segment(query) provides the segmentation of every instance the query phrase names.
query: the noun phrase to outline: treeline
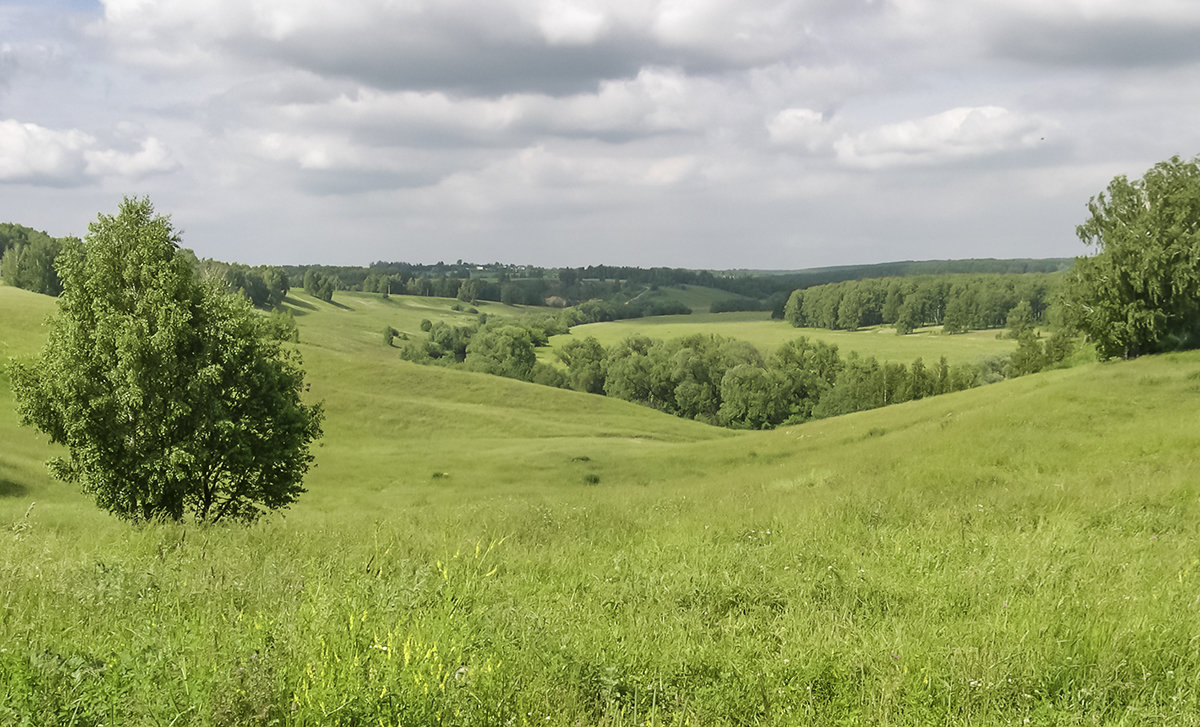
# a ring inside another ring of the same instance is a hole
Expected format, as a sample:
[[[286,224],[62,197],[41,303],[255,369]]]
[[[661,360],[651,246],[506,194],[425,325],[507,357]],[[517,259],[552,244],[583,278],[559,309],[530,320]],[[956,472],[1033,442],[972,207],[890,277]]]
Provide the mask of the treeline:
[[[265,309],[272,309],[280,307],[291,288],[287,276],[281,268],[270,266],[251,267],[241,263],[227,263],[209,259],[195,261],[195,267],[200,278],[218,281],[231,291],[242,295],[251,301],[254,306]]]
[[[794,326],[843,330],[850,330],[877,325],[895,325],[897,333],[905,334],[923,326],[942,326],[945,333],[960,333],[973,329],[1004,328],[1011,312],[1021,303],[1028,304],[1034,322],[1046,321],[1063,276],[1056,273],[1026,273],[1028,274],[945,275],[855,280],[821,285],[793,291],[784,306],[784,318]]]
[[[465,324],[423,321],[421,328],[427,337],[402,341],[402,356],[411,361],[446,365],[636,402],[677,416],[733,428],[762,429],[854,412],[965,389],[1042,370],[1064,360],[1074,348],[1073,338],[1063,332],[1043,341],[1026,318],[1018,316],[1019,328],[1009,332],[1019,343],[1014,354],[986,357],[975,363],[948,364],[945,357],[928,364],[919,358],[908,365],[861,356],[854,352],[842,358],[835,346],[800,336],[767,356],[747,342],[704,333],[665,342],[636,334],[609,348],[590,337],[570,341],[557,351],[561,368],[537,361],[536,348],[547,344],[550,336],[567,331],[563,315],[490,321],[482,314],[476,322]],[[395,345],[396,330],[389,328],[384,331],[386,345]]]
[[[597,298],[633,297],[648,287],[694,285],[726,291],[730,296],[715,303],[714,312],[745,310],[771,310],[780,318],[788,296],[793,290],[840,281],[892,277],[963,275],[1006,275],[1057,272],[1070,266],[1070,259],[1018,260],[979,259],[975,260],[915,261],[836,267],[784,273],[765,271],[715,271],[660,267],[647,268],[600,265],[560,268],[544,268],[496,263],[478,264],[461,261],[428,265],[397,262],[376,262],[368,266],[284,266],[293,287],[301,286],[310,271],[329,282],[331,289],[455,298],[466,301],[483,300],[522,305],[570,305]]]
[[[42,231],[11,223],[0,223],[0,279],[10,285],[46,295],[58,296],[63,286],[53,264],[60,252],[65,239],[55,238]]]

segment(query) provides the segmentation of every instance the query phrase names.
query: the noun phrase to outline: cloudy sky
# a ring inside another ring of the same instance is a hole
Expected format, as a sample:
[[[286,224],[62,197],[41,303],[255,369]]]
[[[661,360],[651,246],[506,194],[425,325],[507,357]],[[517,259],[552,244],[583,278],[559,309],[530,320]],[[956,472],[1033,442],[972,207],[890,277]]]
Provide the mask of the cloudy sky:
[[[556,265],[614,264],[779,269],[910,259],[1070,256],[1086,252],[1073,235],[1088,200],[1118,174],[1139,175],[1159,159],[1200,154],[1200,3],[1188,0],[291,0],[0,0],[0,221],[15,221],[59,235],[82,234],[98,212],[113,212],[123,195],[147,195],[184,230],[184,244],[202,256],[251,263],[367,264],[376,260],[505,262]]]

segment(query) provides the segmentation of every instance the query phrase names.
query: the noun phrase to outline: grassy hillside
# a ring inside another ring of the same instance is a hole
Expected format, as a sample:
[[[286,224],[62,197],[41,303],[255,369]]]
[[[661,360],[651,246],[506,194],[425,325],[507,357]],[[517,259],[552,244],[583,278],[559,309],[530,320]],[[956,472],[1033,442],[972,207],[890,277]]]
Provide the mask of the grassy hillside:
[[[699,333],[713,333],[748,341],[766,353],[782,344],[801,336],[837,345],[842,352],[857,351],[884,361],[908,363],[919,357],[935,362],[944,354],[951,363],[974,361],[982,356],[1007,353],[1015,349],[1015,341],[997,338],[998,331],[977,331],[951,336],[941,335],[940,329],[923,329],[907,336],[897,336],[892,328],[871,328],[854,332],[819,329],[797,329],[782,321],[770,319],[770,312],[732,312],[716,314],[697,314],[682,316],[663,316],[590,324],[572,327],[571,333],[551,338],[551,347],[559,346],[572,338],[595,337],[605,346],[612,345],[631,335],[640,334],[659,339],[671,339]]]
[[[330,415],[309,491],[291,511],[252,528],[122,525],[28,464],[45,456],[40,436],[13,425],[6,379],[0,386],[0,608],[0,722],[7,724],[611,724],[1197,724],[1200,713],[1200,586],[1197,570],[1200,353],[1053,371],[961,393],[765,433],[734,433],[676,419],[626,403],[462,372],[410,365],[367,336],[379,322],[367,300],[347,311],[297,298],[313,308],[299,318],[306,368]],[[37,349],[49,300],[0,286],[0,349],[13,356]]]
[[[423,319],[462,324],[477,322],[480,312],[489,316],[518,316],[530,311],[545,309],[506,305],[488,301],[466,304],[454,299],[397,295],[385,299],[379,294],[339,291],[330,304],[309,296],[298,290],[293,290],[285,302],[285,308],[303,320],[304,341],[316,345],[330,345],[349,353],[378,348],[381,344],[381,331],[387,324],[404,334],[421,338],[420,324]]]
[[[641,300],[649,300],[680,303],[688,307],[695,313],[708,313],[712,303],[738,297],[727,291],[696,285],[679,285],[677,286],[661,286],[653,290],[648,289],[637,298]]]

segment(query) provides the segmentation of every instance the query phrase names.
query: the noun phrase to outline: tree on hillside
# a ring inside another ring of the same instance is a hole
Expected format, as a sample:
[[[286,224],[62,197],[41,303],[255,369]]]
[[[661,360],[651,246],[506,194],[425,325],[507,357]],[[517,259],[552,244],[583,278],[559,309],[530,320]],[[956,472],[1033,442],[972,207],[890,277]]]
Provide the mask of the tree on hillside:
[[[1080,331],[1095,344],[1101,358],[1130,358],[1149,353],[1200,346],[1200,156],[1186,161],[1177,156],[1156,165],[1136,181],[1118,175],[1105,191],[1088,201],[1089,219],[1076,229],[1080,239],[1097,250],[1094,256],[1077,258],[1066,285],[1065,303]]]
[[[168,217],[155,214],[149,199],[124,199],[116,216],[99,215],[84,241],[68,241],[57,264],[64,288],[40,360],[11,369],[19,416],[67,448],[67,457],[51,460],[50,468],[57,477],[77,484],[102,507],[122,518],[138,521],[192,517],[205,523],[226,520],[253,521],[269,509],[286,507],[304,491],[300,481],[312,462],[309,446],[320,434],[321,406],[302,404],[303,375],[297,354],[268,333],[266,319],[256,314],[246,299],[199,281]]]

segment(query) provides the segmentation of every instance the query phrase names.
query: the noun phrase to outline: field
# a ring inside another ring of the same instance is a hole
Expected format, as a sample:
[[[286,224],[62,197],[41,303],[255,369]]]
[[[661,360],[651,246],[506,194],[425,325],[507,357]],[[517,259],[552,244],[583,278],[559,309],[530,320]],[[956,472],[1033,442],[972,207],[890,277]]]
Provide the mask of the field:
[[[1200,482],[1200,353],[1179,354],[1048,372],[969,391],[769,432],[736,433],[682,420],[619,401],[405,362],[379,340],[383,325],[404,329],[428,314],[409,300],[337,297],[348,310],[298,295],[300,345],[315,397],[326,401],[328,419],[307,494],[289,511],[251,528],[160,524],[133,528],[109,517],[40,467],[50,449],[36,432],[16,426],[6,378],[0,388],[0,724],[146,725],[391,725],[1200,724]],[[36,352],[52,300],[0,286],[0,356]]]
[[[786,342],[802,336],[836,345],[843,354],[852,350],[878,359],[908,364],[920,356],[927,362],[936,361],[944,354],[950,363],[972,362],[983,356],[1008,353],[1015,349],[1015,341],[997,338],[998,331],[975,331],[959,335],[943,336],[938,329],[921,329],[911,335],[899,336],[889,327],[871,328],[853,332],[821,329],[795,328],[783,321],[770,319],[770,312],[733,312],[714,314],[708,313],[677,316],[663,316],[590,324],[573,327],[571,333],[552,337],[551,347],[560,346],[573,338],[594,337],[607,347],[635,334],[666,340],[701,333],[713,333],[750,342],[764,352],[769,352]]]
[[[696,313],[708,313],[710,306],[715,302],[739,297],[727,291],[698,285],[678,285],[676,286],[661,286],[653,290],[648,289],[641,294],[638,299],[647,299],[656,301],[681,303]]]

